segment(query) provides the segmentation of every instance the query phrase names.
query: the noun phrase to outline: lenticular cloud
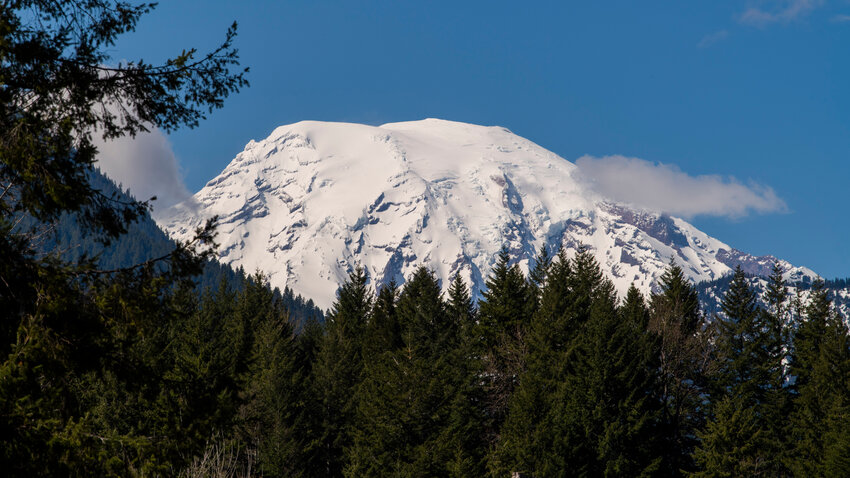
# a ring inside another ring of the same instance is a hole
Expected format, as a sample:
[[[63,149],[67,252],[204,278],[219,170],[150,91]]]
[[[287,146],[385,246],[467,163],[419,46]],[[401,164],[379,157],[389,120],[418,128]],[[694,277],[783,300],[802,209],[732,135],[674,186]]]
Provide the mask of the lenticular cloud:
[[[576,161],[582,177],[592,189],[605,197],[635,206],[686,217],[700,215],[721,216],[733,218],[743,217],[753,212],[758,213],[783,212],[788,208],[783,200],[776,195],[772,188],[755,183],[744,184],[735,179],[712,175],[690,176],[675,166],[652,162],[637,158],[614,155],[601,157],[583,156]]]

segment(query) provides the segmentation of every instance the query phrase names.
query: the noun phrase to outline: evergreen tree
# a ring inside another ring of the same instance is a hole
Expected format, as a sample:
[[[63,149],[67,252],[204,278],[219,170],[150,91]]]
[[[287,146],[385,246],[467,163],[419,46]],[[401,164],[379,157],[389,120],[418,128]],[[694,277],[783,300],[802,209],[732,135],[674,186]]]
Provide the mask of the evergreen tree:
[[[703,419],[701,398],[704,393],[704,378],[708,357],[707,335],[702,332],[704,324],[697,293],[693,286],[685,277],[681,268],[672,261],[659,280],[660,292],[652,296],[650,302],[650,328],[658,337],[660,383],[657,389],[663,404],[661,433],[664,440],[659,453],[662,457],[661,476],[679,476],[682,472],[695,470],[691,455],[696,444],[696,430],[702,426]]]
[[[804,317],[798,325],[794,338],[794,351],[791,362],[791,373],[794,377],[794,384],[797,391],[806,386],[811,380],[811,375],[820,356],[820,350],[826,336],[831,307],[831,302],[822,280],[816,280],[812,286],[810,298],[803,311]]]
[[[485,369],[486,408],[489,421],[487,434],[488,440],[495,441],[507,410],[508,402],[518,378],[525,366],[524,336],[530,319],[529,313],[534,310],[534,295],[517,264],[510,265],[510,258],[507,248],[503,248],[495,266],[486,281],[486,289],[480,302],[476,335],[480,337],[482,364]]]
[[[485,466],[484,457],[488,445],[484,432],[484,416],[482,406],[485,396],[478,382],[483,373],[483,366],[478,352],[481,348],[475,331],[478,314],[470,295],[468,288],[458,273],[449,288],[446,310],[449,320],[457,324],[460,339],[452,352],[453,372],[457,378],[458,388],[453,397],[449,420],[440,440],[453,441],[452,458],[448,465],[449,476],[483,476]]]
[[[476,377],[469,368],[455,322],[446,313],[438,281],[427,269],[419,268],[406,284],[399,298],[397,311],[402,330],[401,347],[370,358],[367,362],[364,379],[358,390],[356,426],[346,474],[352,476],[392,475],[407,476],[474,476],[480,474],[481,432],[472,396]]]
[[[701,471],[696,476],[717,476],[728,472],[732,476],[752,475],[768,469],[768,462],[773,461],[772,444],[768,440],[766,419],[767,393],[774,382],[768,368],[769,333],[760,320],[764,316],[757,303],[757,296],[750,286],[742,269],[738,265],[721,305],[722,314],[715,318],[714,359],[713,369],[710,375],[712,403],[721,408],[713,415],[705,431],[700,434],[701,442],[694,454]]]
[[[821,452],[819,473],[824,476],[845,476],[850,474],[850,405],[850,338],[846,323],[837,313],[833,313],[829,319],[827,335],[816,372],[817,381],[829,385],[825,396],[819,397],[823,412],[823,422],[815,427],[823,430],[823,440],[824,448]],[[807,406],[812,403],[808,399],[814,390],[823,388],[815,386],[808,390],[801,396],[803,407],[813,410]],[[817,413],[804,413],[803,416],[817,416]],[[806,450],[806,442],[802,441],[802,450]],[[801,423],[798,419],[792,423]]]
[[[714,419],[707,423],[706,427],[700,434],[702,441],[694,452],[694,458],[700,469],[690,475],[697,477],[720,477],[761,476],[767,472],[761,447],[763,429],[759,424],[759,420],[753,407],[746,403],[743,395],[721,395],[714,405]]]
[[[312,416],[307,394],[307,368],[299,352],[293,326],[290,322],[281,302],[269,288],[266,278],[257,272],[246,285],[237,300],[237,313],[251,329],[251,360],[245,377],[240,412],[242,442],[257,453],[258,469],[265,476],[313,476],[316,464],[311,462],[310,443],[317,431]]]
[[[764,429],[765,465],[766,473],[776,476],[789,476],[790,472],[784,464],[789,451],[790,444],[788,440],[787,419],[792,410],[792,401],[791,390],[787,383],[788,378],[786,363],[789,358],[791,345],[790,332],[791,320],[788,288],[778,260],[773,267],[764,296],[765,307],[761,309],[761,325],[762,337],[760,341],[760,375],[766,379],[762,417]]]
[[[401,333],[396,310],[396,304],[398,292],[397,286],[393,280],[380,289],[374,305],[366,328],[364,342],[364,357],[370,357],[388,350],[394,350],[400,346],[401,338]]]
[[[617,311],[613,286],[607,279],[597,287],[593,294],[590,316],[567,356],[567,373],[564,381],[559,385],[555,395],[555,406],[550,418],[556,429],[555,447],[547,455],[559,457],[578,474],[594,476],[652,476],[658,472],[661,459],[652,456],[657,447],[653,446],[660,407],[651,395],[656,381],[650,337],[646,331]],[[540,470],[545,477],[554,474],[562,465],[558,463],[555,467],[544,467]],[[638,306],[633,303],[629,306],[634,309]],[[632,301],[638,300],[633,294]]]
[[[362,267],[356,267],[350,274],[348,279],[337,292],[337,297],[328,316],[323,336],[313,369],[315,392],[321,403],[322,433],[317,442],[315,452],[324,466],[323,474],[329,476],[341,476],[344,465],[344,454],[352,441],[352,423],[357,404],[352,398],[362,378],[363,370],[363,340],[367,322],[372,308],[373,295],[368,286],[366,272]]]
[[[474,339],[473,330],[476,324],[477,318],[477,312],[470,296],[469,290],[465,283],[458,273],[457,273],[448,290],[448,300],[446,306],[448,316],[457,326],[462,338],[469,343]]]
[[[712,382],[715,387],[713,396],[733,395],[742,396],[742,403],[752,406],[764,401],[763,393],[768,377],[761,376],[759,366],[764,363],[762,338],[764,334],[759,321],[761,311],[758,305],[756,293],[750,286],[742,269],[739,265],[735,270],[731,283],[721,303],[721,314],[717,316],[712,324],[715,328],[714,361],[712,375]]]
[[[831,310],[831,302],[822,280],[818,279],[813,285],[809,302],[805,308],[806,318],[798,327],[795,338],[790,370],[794,383],[795,394],[793,411],[790,417],[791,442],[793,446],[786,464],[797,476],[840,476],[848,473],[845,451],[850,440],[847,415],[850,395],[850,342],[845,322]]]
[[[551,256],[546,244],[540,246],[534,262],[534,267],[529,270],[529,291],[533,297],[531,304],[534,309],[530,311],[529,316],[533,316],[540,304],[541,296],[553,258]]]
[[[244,345],[244,325],[236,312],[237,297],[230,285],[223,279],[217,289],[205,293],[199,309],[175,331],[173,366],[165,375],[166,380],[181,384],[182,393],[175,398],[180,407],[179,413],[183,422],[179,426],[193,431],[194,437],[199,443],[208,440],[219,426],[226,429],[233,425],[240,402],[237,392],[243,382],[250,351],[250,344]],[[214,424],[207,424],[199,417],[210,417]]]
[[[533,308],[529,306],[529,286],[517,264],[510,265],[510,256],[506,247],[501,250],[495,266],[485,283],[486,289],[482,294],[483,298],[479,305],[479,329],[485,345],[489,349],[493,349],[508,336],[514,336],[524,327],[528,319],[527,313]]]
[[[496,448],[489,458],[489,467],[493,476],[503,476],[515,471],[530,473],[539,469],[554,439],[554,431],[547,419],[554,402],[553,391],[563,379],[561,364],[568,345],[574,336],[575,325],[566,314],[570,299],[572,271],[570,262],[562,248],[548,268],[546,280],[541,291],[540,306],[531,321],[526,343],[528,348],[526,368],[519,378],[519,384],[510,398],[509,409]]]
[[[497,448],[490,461],[491,470],[496,477],[514,471],[526,472],[535,476],[558,476],[566,470],[579,475],[633,476],[654,473],[659,462],[652,456],[660,406],[652,392],[656,381],[655,338],[646,328],[647,312],[639,293],[633,288],[625,308],[618,310],[612,284],[603,279],[598,265],[587,249],[581,249],[571,262],[561,250],[551,265],[541,299],[541,306],[534,319],[528,338],[528,366],[510,403],[510,410]]]

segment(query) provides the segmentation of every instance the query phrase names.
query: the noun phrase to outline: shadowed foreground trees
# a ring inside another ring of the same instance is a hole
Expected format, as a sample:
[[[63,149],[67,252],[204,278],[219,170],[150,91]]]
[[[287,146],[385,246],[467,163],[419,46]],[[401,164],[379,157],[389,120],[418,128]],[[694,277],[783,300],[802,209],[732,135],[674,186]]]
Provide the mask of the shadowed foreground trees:
[[[114,64],[107,53],[120,35],[130,32],[152,5],[100,0],[50,2],[23,0],[0,4],[0,358],[0,465],[8,475],[50,476],[155,474],[171,474],[202,447],[213,429],[228,425],[236,407],[234,373],[241,368],[240,340],[229,337],[240,327],[212,316],[187,293],[185,279],[199,273],[213,239],[211,223],[169,253],[126,269],[98,271],[94,259],[68,263],[57,255],[36,253],[33,244],[61,214],[73,214],[87,234],[108,243],[148,210],[149,204],[103,193],[90,182],[97,153],[92,137],[116,138],[155,128],[171,130],[181,126],[193,127],[229,95],[247,85],[234,48],[235,25],[228,30],[221,46],[206,55],[187,49],[160,66],[141,61]],[[24,216],[37,219],[36,226],[25,228]]]

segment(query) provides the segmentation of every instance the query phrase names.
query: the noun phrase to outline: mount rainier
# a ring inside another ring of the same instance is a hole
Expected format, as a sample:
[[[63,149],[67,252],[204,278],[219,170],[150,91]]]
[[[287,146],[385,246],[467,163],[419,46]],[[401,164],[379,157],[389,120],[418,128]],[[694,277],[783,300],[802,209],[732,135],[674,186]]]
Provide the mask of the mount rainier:
[[[526,271],[540,245],[562,246],[571,254],[581,243],[588,246],[622,295],[632,282],[645,293],[650,292],[672,257],[695,282],[720,278],[740,263],[747,272],[766,276],[775,258],[768,256],[758,257],[743,253],[702,232],[680,218],[616,203],[595,193],[574,164],[504,128],[430,119],[377,126],[307,121],[276,128],[264,141],[251,141],[228,166],[189,200],[155,214],[156,221],[173,237],[185,240],[206,218],[219,215],[220,260],[251,272],[259,269],[268,275],[272,286],[288,287],[326,309],[332,303],[336,290],[356,264],[363,265],[374,283],[402,282],[421,264],[433,269],[446,287],[456,273],[466,278],[477,297],[502,245],[506,246]],[[813,271],[780,261],[790,281],[815,276]]]

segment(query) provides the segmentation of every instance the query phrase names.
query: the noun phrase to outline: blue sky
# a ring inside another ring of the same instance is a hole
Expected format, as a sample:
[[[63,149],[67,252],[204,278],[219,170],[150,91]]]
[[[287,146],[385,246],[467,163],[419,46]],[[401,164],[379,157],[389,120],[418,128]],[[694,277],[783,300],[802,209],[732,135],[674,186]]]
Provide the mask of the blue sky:
[[[376,124],[433,117],[506,127],[573,162],[582,156],[622,155],[674,167],[691,176],[718,175],[756,189],[770,187],[786,207],[734,215],[697,214],[689,218],[697,227],[741,250],[757,254],[773,254],[831,277],[850,276],[848,193],[850,163],[850,0],[596,2],[250,1],[207,1],[165,1],[112,49],[115,59],[161,60],[191,46],[203,51],[214,47],[234,19],[240,24],[237,44],[252,86],[231,99],[197,129],[179,131],[167,137],[189,190],[195,192],[223,169],[250,139],[263,139],[276,126],[308,119]]]

